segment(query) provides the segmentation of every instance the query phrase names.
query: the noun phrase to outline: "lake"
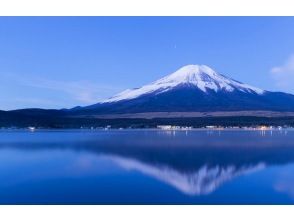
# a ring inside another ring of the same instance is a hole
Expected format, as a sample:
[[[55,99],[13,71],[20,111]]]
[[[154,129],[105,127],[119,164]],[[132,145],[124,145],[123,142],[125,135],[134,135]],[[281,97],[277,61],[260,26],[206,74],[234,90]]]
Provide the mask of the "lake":
[[[37,130],[33,132],[26,130],[0,130],[0,204],[294,204],[294,130],[271,130],[261,131],[239,130],[199,130],[177,131],[151,130]]]

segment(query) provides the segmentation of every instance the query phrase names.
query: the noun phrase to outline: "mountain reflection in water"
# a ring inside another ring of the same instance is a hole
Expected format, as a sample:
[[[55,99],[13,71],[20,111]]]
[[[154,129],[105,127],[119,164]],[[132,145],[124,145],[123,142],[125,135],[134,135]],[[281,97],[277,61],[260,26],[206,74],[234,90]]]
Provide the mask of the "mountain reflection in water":
[[[155,178],[174,187],[180,191],[188,195],[195,195],[208,194],[212,192],[219,186],[223,183],[230,180],[235,177],[257,171],[265,168],[265,163],[260,163],[254,166],[243,166],[238,168],[232,165],[225,167],[216,166],[214,167],[209,167],[205,165],[194,171],[190,173],[181,172],[166,166],[159,166],[146,164],[136,160],[132,159],[122,158],[115,156],[108,156],[108,159],[112,160],[118,164],[122,167],[128,170],[134,170],[138,171]]]
[[[240,196],[232,197],[231,189],[233,194],[245,192],[244,188],[253,175],[259,180],[251,183],[258,191],[249,191],[241,196],[248,196],[260,193],[273,194],[273,204],[276,196],[286,192],[293,183],[294,175],[290,174],[284,175],[283,167],[294,164],[294,131],[290,129],[286,132],[276,131],[204,131],[199,130],[183,131],[133,130],[86,131],[80,130],[47,130],[35,132],[21,131],[0,131],[0,149],[3,159],[0,163],[0,172],[3,168],[0,178],[4,184],[7,174],[16,185],[16,179],[21,183],[23,176],[17,175],[17,170],[22,169],[28,183],[41,180],[53,177],[57,179],[74,176],[73,180],[66,187],[77,184],[78,189],[83,193],[79,198],[76,194],[77,187],[68,192],[72,202],[75,197],[79,203],[86,193],[86,201],[91,200],[101,203],[107,199],[114,199],[106,203],[128,203],[127,198],[133,198],[133,201],[145,203],[143,199],[148,196],[141,191],[149,187],[148,182],[141,182],[136,186],[145,197],[131,193],[135,190],[131,185],[144,176],[149,178],[161,184],[151,186],[156,188],[156,194],[150,194],[160,196],[162,192],[162,184],[186,197],[180,202],[194,203],[190,199],[199,197],[196,203],[201,203],[202,199],[210,195],[214,195],[217,190],[240,177],[247,177],[246,181],[230,189],[221,197],[210,201],[218,203],[235,201],[239,203]],[[273,168],[286,178],[271,183],[267,178],[272,178],[267,171]],[[118,185],[107,193],[114,191],[118,194],[101,196],[102,189],[111,187],[110,183]],[[83,158],[82,167],[90,154],[89,164],[81,169],[77,166],[73,166],[73,162]],[[80,188],[80,181],[85,181],[87,188]],[[4,188],[2,189],[0,183],[0,193],[10,193]],[[123,201],[119,200],[124,192],[128,193]],[[132,175],[132,182],[123,182]],[[11,192],[16,190],[11,184],[4,187],[11,187]],[[23,158],[30,158],[30,160],[18,162]],[[98,162],[91,167],[93,160]],[[31,175],[36,172],[37,168],[39,175]],[[151,197],[148,203],[154,203]],[[170,202],[177,203],[177,198],[174,200]],[[96,177],[102,178],[97,182]],[[58,157],[51,161],[51,157]],[[58,193],[65,193],[64,189]],[[11,198],[10,194],[7,194],[7,198]],[[248,203],[252,201],[246,197]],[[203,200],[207,204],[210,200]],[[79,175],[73,176],[77,171]],[[43,162],[42,157],[47,157]],[[102,161],[107,161],[107,165]],[[97,195],[92,193],[97,191]],[[157,198],[156,202],[160,203]]]

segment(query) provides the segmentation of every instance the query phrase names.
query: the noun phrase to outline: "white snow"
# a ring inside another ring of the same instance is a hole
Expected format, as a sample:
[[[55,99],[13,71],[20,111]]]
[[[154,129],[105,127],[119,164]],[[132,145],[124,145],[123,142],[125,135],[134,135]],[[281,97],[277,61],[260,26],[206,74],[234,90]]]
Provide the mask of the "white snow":
[[[122,92],[102,102],[102,103],[117,102],[117,101],[133,99],[145,94],[154,93],[156,94],[165,92],[177,86],[185,84],[193,85],[197,87],[204,92],[206,92],[209,90],[213,90],[216,92],[221,91],[232,92],[236,90],[249,93],[263,94],[264,90],[245,84],[236,81],[216,72],[208,66],[204,65],[188,65],[181,68],[175,72],[152,83],[135,89],[129,89]]]

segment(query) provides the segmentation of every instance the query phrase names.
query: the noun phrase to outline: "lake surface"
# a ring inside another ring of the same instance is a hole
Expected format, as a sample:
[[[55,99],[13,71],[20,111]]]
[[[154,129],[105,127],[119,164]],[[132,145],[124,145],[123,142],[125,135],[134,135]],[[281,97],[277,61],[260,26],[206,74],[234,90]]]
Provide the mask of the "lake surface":
[[[239,130],[235,131],[212,131],[200,130],[178,131],[141,130],[39,130],[32,132],[25,130],[0,130],[0,204],[294,204],[294,130],[252,131]]]

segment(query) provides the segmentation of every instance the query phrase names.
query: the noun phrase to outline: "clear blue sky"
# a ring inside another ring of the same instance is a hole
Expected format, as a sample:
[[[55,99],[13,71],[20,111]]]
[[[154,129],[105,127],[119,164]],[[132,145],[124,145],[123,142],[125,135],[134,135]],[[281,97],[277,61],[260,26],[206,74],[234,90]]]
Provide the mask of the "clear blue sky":
[[[124,89],[142,86],[176,70],[186,64],[206,64],[217,71],[240,81],[269,90],[278,90],[294,93],[294,17],[122,17],[0,17],[0,110],[34,107],[49,108],[61,108],[92,104],[115,94]]]

